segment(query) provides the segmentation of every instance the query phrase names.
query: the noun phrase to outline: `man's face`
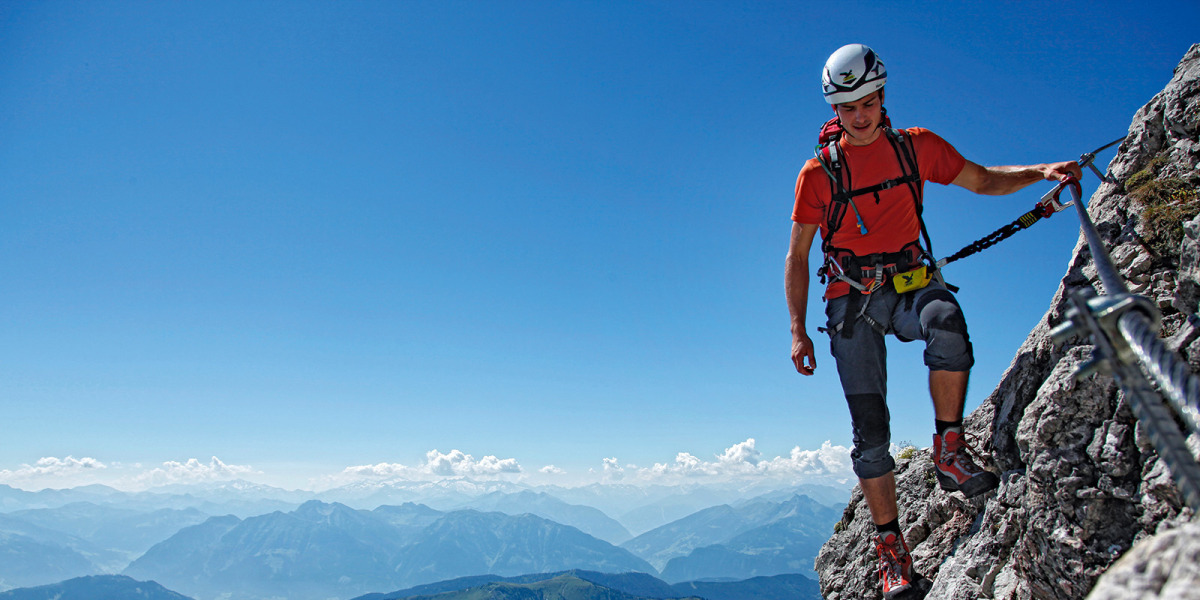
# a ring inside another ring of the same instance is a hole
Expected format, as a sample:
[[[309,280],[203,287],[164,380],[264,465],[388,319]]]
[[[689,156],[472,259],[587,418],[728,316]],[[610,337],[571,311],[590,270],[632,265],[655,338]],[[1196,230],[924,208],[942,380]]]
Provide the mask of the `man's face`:
[[[881,133],[880,125],[882,120],[882,91],[877,91],[861,99],[851,102],[834,105],[834,110],[840,119],[847,136],[847,140],[851,145],[862,146],[867,145],[875,141]]]

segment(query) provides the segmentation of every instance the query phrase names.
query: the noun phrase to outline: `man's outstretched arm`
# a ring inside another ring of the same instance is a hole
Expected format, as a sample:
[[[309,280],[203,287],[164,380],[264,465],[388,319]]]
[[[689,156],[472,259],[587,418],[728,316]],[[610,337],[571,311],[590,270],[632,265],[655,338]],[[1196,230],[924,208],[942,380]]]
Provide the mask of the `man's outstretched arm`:
[[[1077,162],[1071,161],[1057,163],[1017,166],[984,167],[968,160],[959,174],[952,183],[976,193],[988,195],[1000,195],[1011,194],[1041,180],[1061,180],[1070,175],[1081,178],[1081,169]]]
[[[804,375],[812,375],[816,367],[814,348],[806,330],[806,318],[809,282],[810,280],[808,258],[811,246],[819,226],[814,224],[803,224],[793,223],[788,253],[785,264],[785,290],[788,307],[791,316],[792,346],[791,357],[798,372]]]

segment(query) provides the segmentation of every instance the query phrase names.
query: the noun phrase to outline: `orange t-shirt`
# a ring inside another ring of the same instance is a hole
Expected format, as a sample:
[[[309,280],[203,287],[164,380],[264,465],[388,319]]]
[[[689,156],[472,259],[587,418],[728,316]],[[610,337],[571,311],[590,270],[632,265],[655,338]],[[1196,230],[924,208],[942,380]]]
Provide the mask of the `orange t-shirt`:
[[[859,256],[875,253],[896,252],[920,237],[920,224],[909,185],[900,185],[878,192],[878,199],[870,193],[852,199],[869,233],[861,235],[853,210],[848,206],[842,223],[831,239],[833,247],[848,250]],[[839,142],[839,149],[849,170],[853,189],[861,189],[903,176],[903,169],[886,134],[882,134],[868,146],[854,146],[847,143],[844,136]],[[823,241],[831,236],[826,223],[826,208],[831,200],[830,178],[814,157],[806,162],[797,179],[792,220],[801,224],[819,224]],[[910,128],[905,131],[911,136],[921,179],[945,185],[953,182],[965,165],[965,160],[954,147],[931,131],[921,128]],[[833,278],[826,289],[825,298],[830,299],[849,293],[849,284]]]

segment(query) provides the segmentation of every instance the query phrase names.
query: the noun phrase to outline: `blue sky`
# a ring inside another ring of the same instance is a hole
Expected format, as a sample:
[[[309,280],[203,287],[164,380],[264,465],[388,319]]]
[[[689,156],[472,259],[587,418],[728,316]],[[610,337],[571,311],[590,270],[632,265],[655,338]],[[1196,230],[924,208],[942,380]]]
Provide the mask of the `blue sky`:
[[[817,90],[824,58],[847,42],[873,45],[889,66],[888,107],[896,125],[930,127],[982,165],[1068,160],[1124,134],[1134,112],[1164,86],[1195,36],[1196,2],[1094,3],[1071,13],[1039,3],[447,2],[0,2],[0,355],[0,483],[29,487],[135,481],[146,472],[240,476],[294,488],[365,464],[436,473],[439,461],[565,481],[626,467],[772,462],[850,444],[848,418],[832,361],[822,345],[815,378],[802,378],[791,368],[782,275],[795,177],[829,111]],[[949,267],[946,278],[959,285],[978,357],[968,407],[984,399],[1046,308],[1078,236],[1074,214],[1066,212],[988,252]],[[1049,183],[1006,198],[985,198],[937,185],[927,190],[927,220],[937,252],[946,255],[1030,209]],[[918,346],[896,345],[890,365],[894,438],[928,446],[932,420]]]

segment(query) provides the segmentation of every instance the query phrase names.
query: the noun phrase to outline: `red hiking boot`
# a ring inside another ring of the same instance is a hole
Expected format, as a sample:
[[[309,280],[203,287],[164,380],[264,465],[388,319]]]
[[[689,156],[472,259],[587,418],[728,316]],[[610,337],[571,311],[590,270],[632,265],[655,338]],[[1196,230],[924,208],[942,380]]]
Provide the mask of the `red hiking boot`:
[[[902,536],[891,532],[886,532],[876,537],[877,551],[879,558],[879,575],[884,594],[885,600],[892,600],[904,594],[913,588],[914,576],[912,565],[912,560]]]
[[[999,478],[994,474],[978,466],[972,459],[972,455],[979,456],[966,442],[962,433],[954,430],[947,430],[944,436],[934,434],[933,459],[936,469],[936,473],[941,489],[949,491],[961,491],[965,498],[972,498],[997,488],[999,484]]]

